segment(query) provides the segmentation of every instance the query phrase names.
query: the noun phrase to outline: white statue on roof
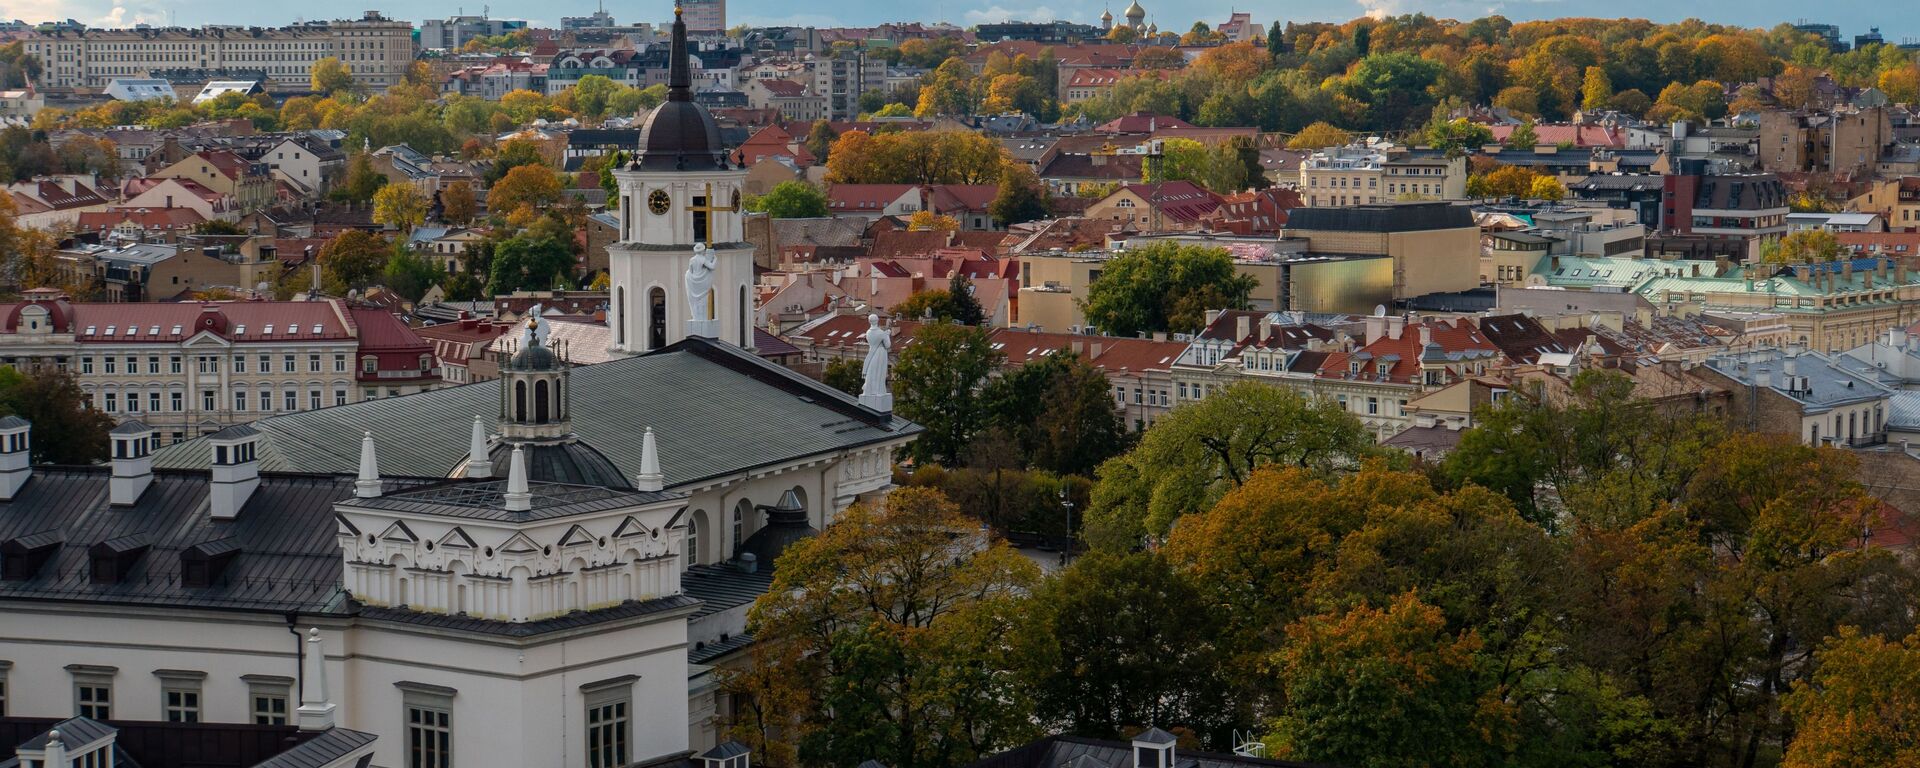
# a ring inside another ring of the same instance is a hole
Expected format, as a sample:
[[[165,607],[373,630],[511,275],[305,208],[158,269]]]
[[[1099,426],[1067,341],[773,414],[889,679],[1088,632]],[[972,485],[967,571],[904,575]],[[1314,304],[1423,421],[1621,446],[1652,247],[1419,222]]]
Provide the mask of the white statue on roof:
[[[891,339],[889,331],[882,326],[878,314],[869,314],[869,329],[864,336],[868,349],[863,369],[863,388],[859,400],[861,404],[882,412],[891,412],[892,397],[887,388]]]
[[[717,256],[702,243],[696,243],[685,274],[685,287],[690,313],[689,320],[702,324],[713,319],[713,315],[710,297],[714,275],[717,265]],[[697,330],[702,326],[695,326],[690,332]],[[697,335],[713,335],[710,333],[701,333]]]

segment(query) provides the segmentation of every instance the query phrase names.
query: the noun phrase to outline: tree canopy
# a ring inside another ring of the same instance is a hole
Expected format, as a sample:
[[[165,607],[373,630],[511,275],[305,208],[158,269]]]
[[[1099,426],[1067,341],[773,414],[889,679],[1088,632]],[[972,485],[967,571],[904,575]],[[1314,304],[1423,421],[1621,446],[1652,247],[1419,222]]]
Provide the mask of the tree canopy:
[[[1089,324],[1110,335],[1127,336],[1146,331],[1196,332],[1205,324],[1207,310],[1245,308],[1258,280],[1238,272],[1225,249],[1165,242],[1158,242],[1114,256],[1103,265],[1099,276],[1090,284],[1082,309]]]

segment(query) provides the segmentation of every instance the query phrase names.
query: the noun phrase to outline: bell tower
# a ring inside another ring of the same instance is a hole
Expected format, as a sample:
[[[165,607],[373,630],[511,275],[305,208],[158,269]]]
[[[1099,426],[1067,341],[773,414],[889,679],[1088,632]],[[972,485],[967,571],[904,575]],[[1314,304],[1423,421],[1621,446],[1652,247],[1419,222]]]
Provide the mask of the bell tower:
[[[753,330],[752,247],[745,242],[741,195],[747,171],[731,162],[710,112],[693,101],[686,26],[676,6],[672,34],[668,99],[645,116],[634,160],[613,173],[618,185],[620,240],[608,247],[611,287],[609,318],[615,351],[640,353],[666,346],[689,336],[703,336],[750,348]]]

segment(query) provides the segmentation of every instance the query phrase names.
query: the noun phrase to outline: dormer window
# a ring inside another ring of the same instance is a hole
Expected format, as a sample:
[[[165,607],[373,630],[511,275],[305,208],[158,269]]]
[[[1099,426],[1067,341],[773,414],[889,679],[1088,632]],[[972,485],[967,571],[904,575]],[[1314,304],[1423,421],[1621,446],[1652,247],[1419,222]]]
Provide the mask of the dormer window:
[[[362,372],[368,374],[373,374],[377,372],[378,368],[378,364],[377,357],[373,356],[366,356],[362,358]]]

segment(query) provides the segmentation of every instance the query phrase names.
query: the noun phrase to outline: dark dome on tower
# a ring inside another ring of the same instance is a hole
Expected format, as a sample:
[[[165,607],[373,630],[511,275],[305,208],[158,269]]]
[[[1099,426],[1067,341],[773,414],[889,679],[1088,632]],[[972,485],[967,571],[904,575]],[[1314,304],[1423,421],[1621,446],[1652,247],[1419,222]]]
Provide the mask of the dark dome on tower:
[[[717,124],[707,109],[692,100],[691,79],[686,31],[680,8],[676,7],[670,52],[670,73],[667,99],[646,115],[641,130],[635,159],[628,167],[638,170],[708,170],[727,167],[727,154],[721,142]]]

